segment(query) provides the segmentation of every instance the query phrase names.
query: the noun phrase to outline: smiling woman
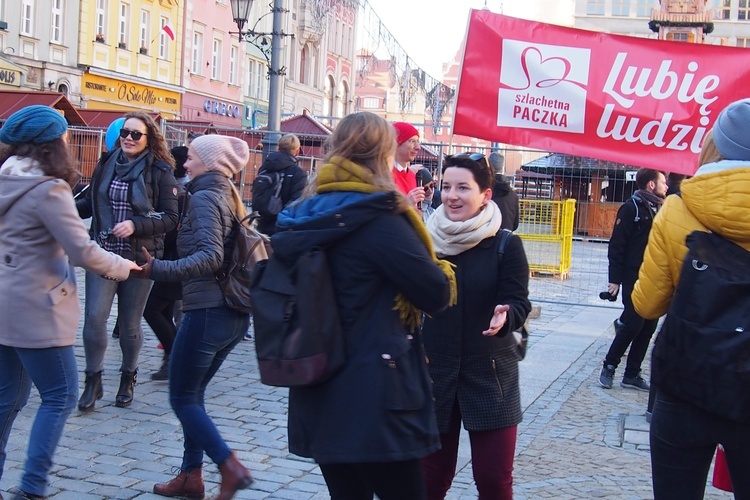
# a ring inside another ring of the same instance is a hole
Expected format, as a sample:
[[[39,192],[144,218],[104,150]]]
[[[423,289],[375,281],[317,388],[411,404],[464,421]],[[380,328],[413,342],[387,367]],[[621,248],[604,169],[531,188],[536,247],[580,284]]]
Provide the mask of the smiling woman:
[[[177,225],[177,182],[171,172],[174,161],[154,120],[143,111],[127,113],[113,150],[102,156],[92,176],[91,186],[76,204],[81,218],[92,218],[90,234],[102,248],[129,259],[146,262],[138,250],[144,246],[153,256],[162,257],[164,245],[164,234]],[[120,346],[122,350],[121,380],[115,403],[119,407],[127,407],[132,403],[139,355],[143,342],[141,320],[152,281],[132,279],[119,283],[110,281],[91,273],[86,273],[86,296],[83,338],[86,357],[86,378],[85,387],[78,404],[79,411],[88,411],[93,409],[97,400],[103,397],[101,378],[107,342],[107,321],[116,293],[118,297],[118,325],[120,329]]]

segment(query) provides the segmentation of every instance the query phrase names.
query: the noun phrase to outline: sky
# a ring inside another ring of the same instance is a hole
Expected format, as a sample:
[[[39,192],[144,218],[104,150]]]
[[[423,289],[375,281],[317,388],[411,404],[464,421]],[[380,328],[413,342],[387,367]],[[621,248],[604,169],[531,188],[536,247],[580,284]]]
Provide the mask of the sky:
[[[482,0],[368,0],[371,7],[410,57],[431,76],[438,79],[442,78],[442,64],[451,60],[460,47],[465,35],[470,9],[482,9],[486,4],[491,12],[502,13],[522,18],[523,6],[534,2],[534,0]]]

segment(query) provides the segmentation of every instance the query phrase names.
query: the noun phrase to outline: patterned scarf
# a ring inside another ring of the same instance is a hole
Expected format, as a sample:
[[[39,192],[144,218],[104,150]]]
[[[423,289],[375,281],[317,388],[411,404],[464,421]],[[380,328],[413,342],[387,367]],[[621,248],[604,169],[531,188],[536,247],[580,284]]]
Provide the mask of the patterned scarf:
[[[341,191],[368,193],[385,192],[384,189],[373,184],[374,174],[370,170],[338,156],[331,158],[330,162],[319,168],[317,175],[317,188],[316,192],[320,194]],[[450,262],[438,259],[433,248],[432,241],[419,215],[415,209],[409,209],[403,214],[415,231],[434,262],[439,266],[450,282],[450,300],[449,305],[455,305],[457,301],[457,287],[453,266]],[[399,292],[396,296],[394,310],[398,311],[401,321],[413,331],[420,326],[422,318],[421,311],[412,304]]]

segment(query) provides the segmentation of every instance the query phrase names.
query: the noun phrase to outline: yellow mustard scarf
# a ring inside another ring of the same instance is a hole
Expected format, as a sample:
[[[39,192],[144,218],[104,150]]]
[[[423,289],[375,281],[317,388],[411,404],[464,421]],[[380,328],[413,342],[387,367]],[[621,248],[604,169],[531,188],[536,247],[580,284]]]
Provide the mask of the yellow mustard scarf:
[[[336,156],[330,159],[330,162],[319,168],[317,172],[317,187],[316,192],[320,194],[341,191],[347,191],[371,194],[385,190],[373,184],[374,174],[370,170],[341,157]],[[440,268],[449,280],[450,286],[450,306],[457,304],[457,285],[452,263],[437,258],[433,247],[431,238],[421,218],[414,209],[408,209],[404,214],[428,252],[432,259]],[[413,331],[422,323],[421,311],[412,304],[400,292],[396,295],[394,310],[398,311],[400,320]]]

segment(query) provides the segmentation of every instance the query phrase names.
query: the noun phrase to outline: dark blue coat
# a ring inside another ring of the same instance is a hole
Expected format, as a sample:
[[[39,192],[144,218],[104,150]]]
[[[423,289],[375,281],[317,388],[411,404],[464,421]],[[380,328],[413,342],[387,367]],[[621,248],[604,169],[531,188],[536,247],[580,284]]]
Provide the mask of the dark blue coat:
[[[340,192],[314,196],[279,214],[278,231],[271,239],[274,252],[282,258],[293,258],[305,249],[315,246],[327,247],[346,340],[346,366],[327,383],[310,388],[290,389],[288,423],[290,451],[299,455],[313,458],[319,463],[341,463],[399,461],[425,457],[439,448],[439,437],[435,420],[431,386],[419,333],[409,333],[393,309],[397,292],[401,292],[417,307],[429,313],[435,313],[446,307],[449,296],[448,279],[433,262],[404,215],[395,212],[395,196],[391,193],[369,195]]]

